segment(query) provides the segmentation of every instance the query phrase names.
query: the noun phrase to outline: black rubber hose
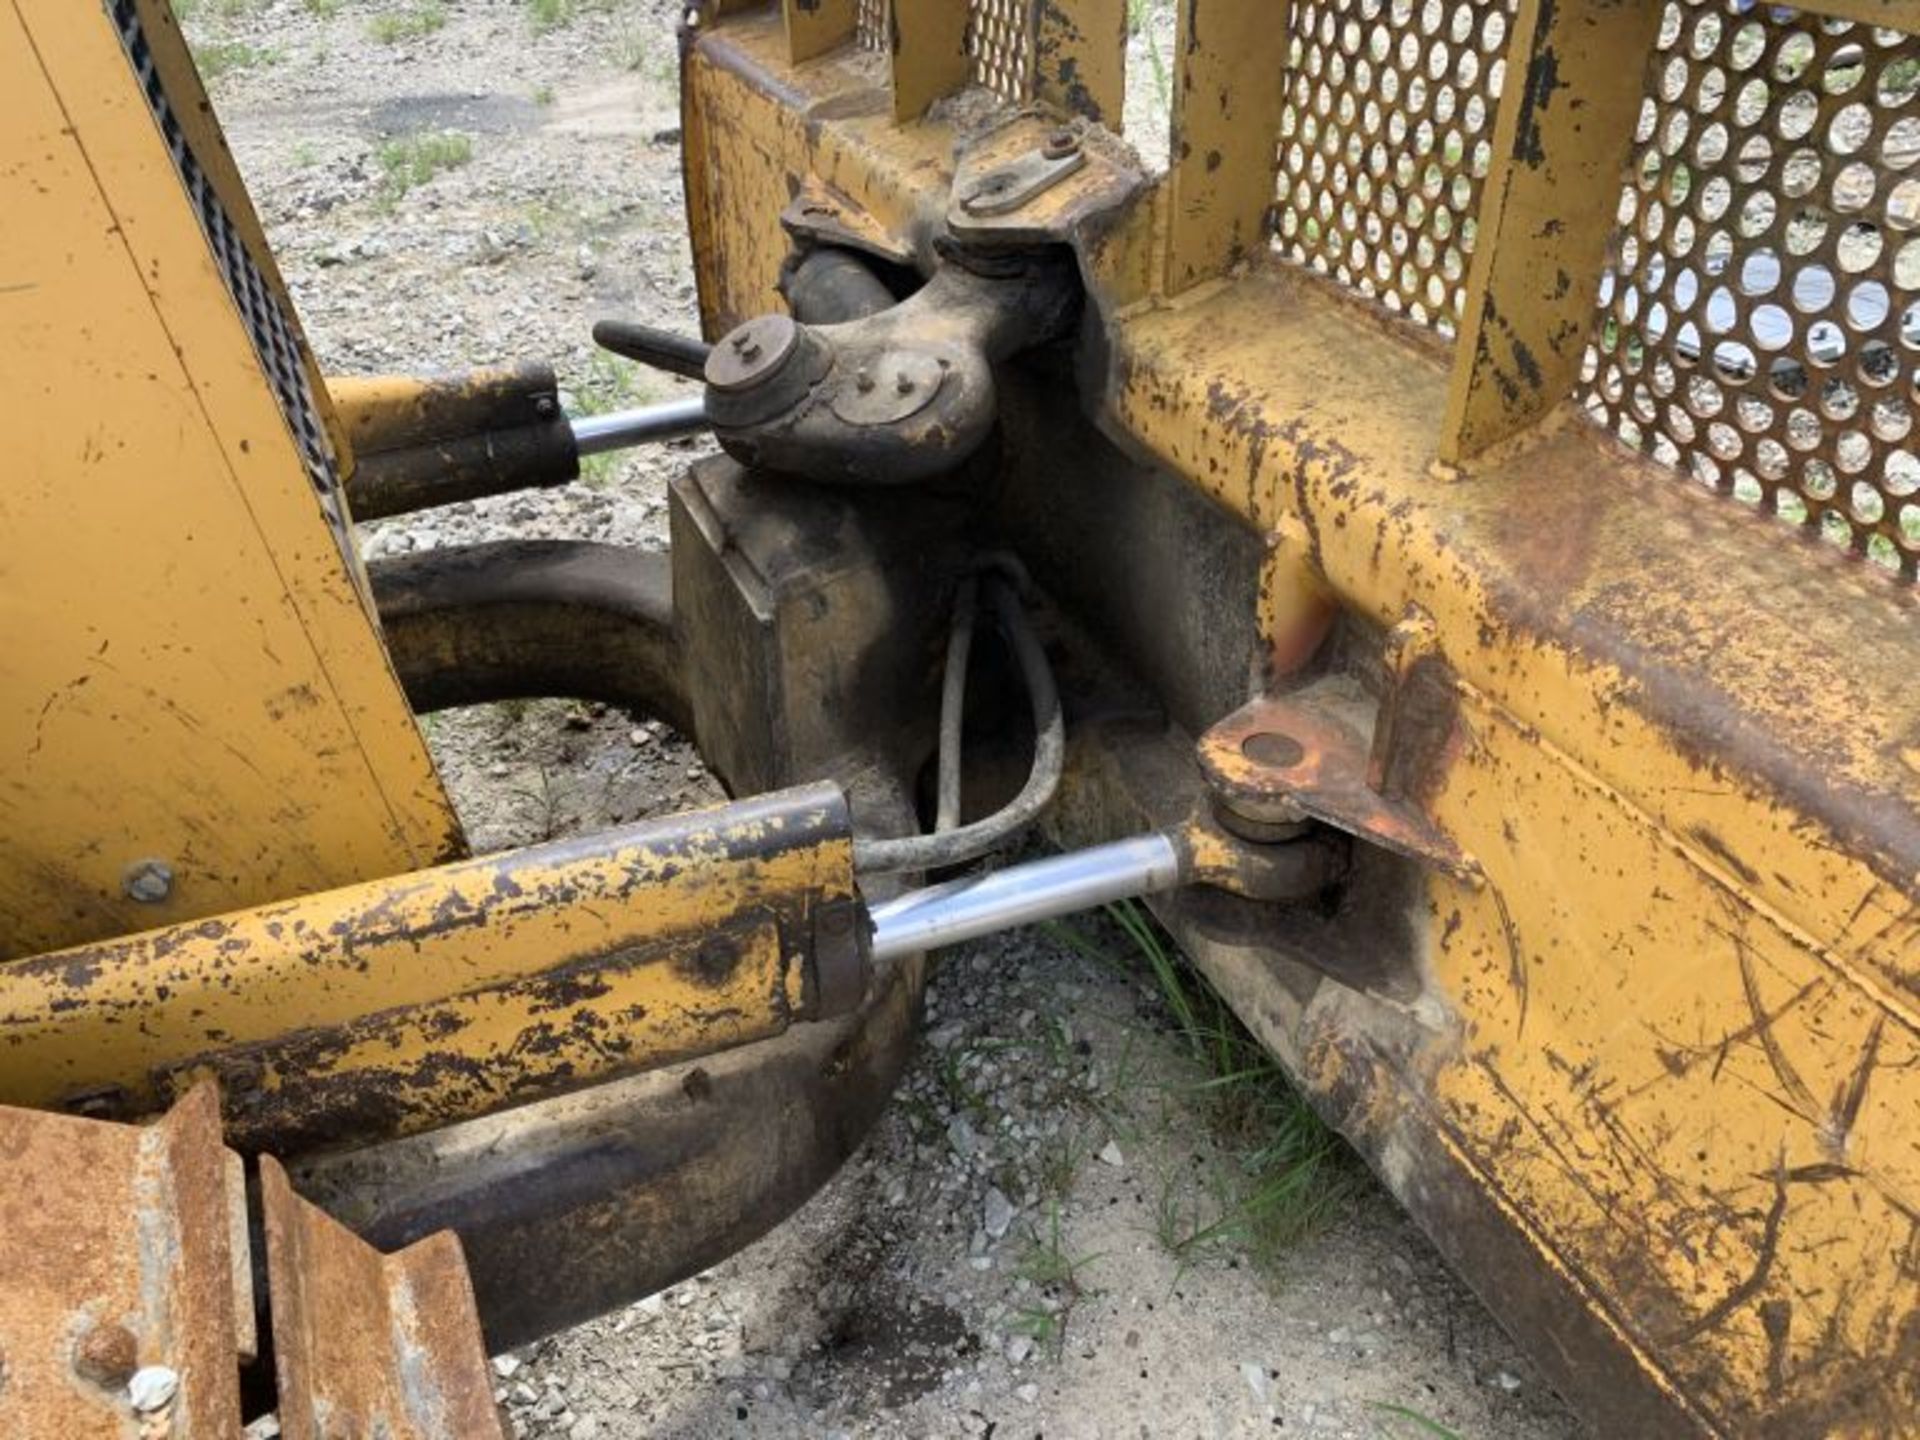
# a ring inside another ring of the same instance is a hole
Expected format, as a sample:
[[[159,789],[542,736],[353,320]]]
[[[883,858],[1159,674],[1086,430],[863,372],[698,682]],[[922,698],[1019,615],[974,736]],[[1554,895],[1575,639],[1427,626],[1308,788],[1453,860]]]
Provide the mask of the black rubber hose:
[[[962,580],[956,599],[945,664],[938,744],[937,799],[935,833],[944,833],[958,828],[962,809],[961,769],[965,694],[978,602],[978,580],[971,575]]]
[[[943,833],[892,839],[855,839],[854,857],[856,872],[871,874],[942,869],[975,859],[1007,843],[1036,818],[1055,795],[1064,769],[1064,722],[1056,684],[1045,653],[1012,585],[998,574],[983,577],[987,595],[1020,668],[1029,696],[1036,735],[1032,767],[1022,790],[1005,808],[981,820]]]

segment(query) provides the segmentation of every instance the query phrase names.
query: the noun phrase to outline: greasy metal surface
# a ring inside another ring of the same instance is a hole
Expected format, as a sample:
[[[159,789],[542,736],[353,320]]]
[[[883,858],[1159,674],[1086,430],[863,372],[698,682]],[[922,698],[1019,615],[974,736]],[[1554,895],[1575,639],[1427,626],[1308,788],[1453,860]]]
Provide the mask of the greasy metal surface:
[[[0,1107],[0,1246],[6,1283],[0,1286],[0,1429],[10,1436],[125,1440],[150,1419],[164,1436],[237,1438],[241,1435],[238,1369],[241,1346],[235,1311],[237,1285],[230,1243],[229,1198],[216,1092],[207,1084],[186,1094],[166,1116],[144,1128]],[[142,1367],[166,1367],[179,1385],[170,1405],[144,1418],[133,1413],[127,1382]]]
[[[997,217],[1016,211],[1084,166],[1085,156],[1076,142],[1069,146],[1063,145],[1057,155],[1049,149],[1030,150],[971,177],[955,191],[959,208],[970,217]]]
[[[1465,305],[1468,262],[1475,250],[1483,182],[1492,164],[1494,114],[1505,80],[1507,46],[1516,0],[1297,0],[1288,8],[1288,52],[1280,133],[1275,248],[1283,257],[1332,277],[1422,324],[1452,335]]]
[[[0,667],[0,957],[23,954],[432,863],[458,851],[460,835],[314,481],[279,396],[304,357],[278,350],[272,379],[164,138],[108,9],[34,0],[0,15],[0,149],[13,164],[0,230],[9,275],[0,385],[18,422],[0,508],[1,613],[11,634]],[[223,215],[216,232],[234,274],[248,276],[249,304],[286,303],[191,70],[190,58],[164,7],[141,5],[142,32],[157,79]],[[165,902],[142,906],[122,894],[123,871],[149,857],[167,862],[176,879]]]
[[[1479,301],[1460,312],[1459,352],[1439,447],[1442,460],[1455,464],[1527,430],[1553,411],[1574,387],[1591,322],[1590,296],[1574,277],[1591,276],[1601,259],[1640,94],[1633,59],[1647,52],[1657,23],[1655,6],[1599,0],[1520,0],[1508,49],[1525,102],[1500,108],[1492,130],[1492,162],[1483,184],[1468,282]]]
[[[989,438],[996,408],[991,365],[1065,334],[1078,310],[1077,281],[1067,257],[1057,251],[1030,255],[983,273],[958,265],[945,265],[908,298],[884,310],[832,325],[803,325],[778,312],[747,321],[716,345],[708,366],[707,412],[723,449],[743,463],[827,483],[900,486],[948,475],[974,455]]]
[[[122,1110],[149,1110],[209,1070],[222,1076],[229,1135],[240,1147],[290,1150],[414,1131],[770,1035],[817,1009],[810,916],[818,905],[853,898],[848,812],[838,789],[820,785],[323,894],[19,962],[0,971],[0,1096],[53,1107],[87,1093]]]
[[[451,1233],[439,1232],[392,1255],[383,1255],[294,1192],[283,1169],[272,1156],[261,1156],[259,1170],[275,1358],[280,1434],[287,1440],[329,1440],[362,1435],[387,1440],[502,1440],[507,1433],[492,1399],[492,1378],[459,1240]]]
[[[1109,230],[1143,192],[1147,183],[1131,155],[1102,140],[1100,132],[1056,124],[1044,116],[1022,115],[972,135],[956,162],[946,222],[949,232],[974,246],[1018,247],[1062,242],[1070,236],[1089,236]]]
[[[469,546],[440,547],[374,561],[368,572],[388,649],[411,704],[420,712],[505,699],[561,696],[602,700],[665,720],[685,734],[692,729],[674,623],[670,561],[665,554],[585,541],[502,541]]]
[[[1186,210],[1179,176],[1079,253],[1094,290],[1081,351],[1082,401],[1135,453],[1153,457],[1286,554],[1272,614],[1304,613],[1316,587],[1346,613],[1319,662],[1362,677],[1379,694],[1380,632],[1416,605],[1430,617],[1456,722],[1418,794],[1422,812],[1480,865],[1478,887],[1362,846],[1338,905],[1269,916],[1266,936],[1193,918],[1198,953],[1423,1219],[1602,1433],[1774,1435],[1903,1433],[1914,1415],[1916,1279],[1901,1263],[1920,1189],[1910,1138],[1920,986],[1912,956],[1920,829],[1920,640],[1911,599],[1847,557],[1775,542],[1760,523],[1687,488],[1562,410],[1454,476],[1435,463],[1462,354],[1311,277],[1256,263],[1234,272],[1233,226],[1193,225],[1218,243],[1203,266],[1179,259]],[[756,137],[769,188],[815,170],[864,205],[907,216],[950,203],[941,115],[895,131],[831,111],[855,91],[851,76],[783,71],[747,24],[703,38],[690,103]],[[702,268],[703,306],[725,311],[766,281],[745,208],[696,215],[696,245],[725,244],[740,266]],[[1192,33],[1262,41],[1248,7],[1198,0]],[[1119,310],[1143,254],[1177,301]],[[1119,575],[1188,573],[1171,538],[1133,554]],[[1277,154],[1278,133],[1240,107],[1219,133]],[[1273,952],[1294,953],[1340,983],[1274,967]],[[1247,665],[1299,664],[1289,636]],[[1237,233],[1260,239],[1267,188]],[[1343,998],[1378,990],[1397,1004],[1372,1010]],[[1316,1031],[1290,1023],[1312,1002]],[[1361,1063],[1378,1044],[1394,1063]]]
[[[1237,808],[1265,807],[1260,817],[1285,819],[1287,807],[1384,848],[1471,880],[1475,864],[1421,809],[1416,798],[1385,795],[1368,782],[1372,727],[1366,725],[1371,698],[1334,678],[1283,696],[1256,699],[1212,727],[1199,741],[1200,767],[1217,794]]]
[[[406,1245],[443,1228],[456,1231],[464,1245],[490,1350],[496,1352],[600,1315],[697,1273],[752,1242],[799,1206],[855,1149],[885,1105],[916,1038],[922,961],[882,968],[858,1012],[684,1066],[617,1081],[498,1116],[347,1154],[309,1158],[295,1168],[300,1190],[383,1249]],[[862,811],[911,824],[911,810],[868,800]]]
[[[1908,34],[1784,11],[1733,9],[1705,0],[1665,4],[1605,274],[1583,401],[1600,423],[1695,481],[1854,551],[1911,581],[1920,568],[1920,453],[1913,436],[1920,323],[1920,116],[1920,41]]]

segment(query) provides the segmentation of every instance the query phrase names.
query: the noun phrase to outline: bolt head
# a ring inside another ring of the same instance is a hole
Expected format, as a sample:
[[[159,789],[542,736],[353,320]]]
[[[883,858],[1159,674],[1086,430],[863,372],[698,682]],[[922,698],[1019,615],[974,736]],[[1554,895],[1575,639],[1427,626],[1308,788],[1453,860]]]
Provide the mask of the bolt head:
[[[1069,129],[1061,128],[1050,132],[1044,143],[1043,154],[1049,159],[1060,159],[1073,154],[1080,149],[1079,138]]]
[[[91,1324],[76,1342],[72,1362],[76,1374],[104,1389],[117,1390],[128,1383],[138,1367],[138,1346],[136,1338],[125,1326],[113,1321],[102,1321]]]
[[[915,387],[915,383],[911,376],[903,371],[896,375],[895,385],[896,393],[903,396],[913,393]]]
[[[174,875],[168,862],[155,858],[138,860],[128,868],[123,877],[123,893],[136,903],[155,904],[163,902],[169,898],[174,884]]]
[[[855,387],[862,394],[871,393],[875,387],[875,382],[871,374],[865,370],[860,370],[855,377]]]

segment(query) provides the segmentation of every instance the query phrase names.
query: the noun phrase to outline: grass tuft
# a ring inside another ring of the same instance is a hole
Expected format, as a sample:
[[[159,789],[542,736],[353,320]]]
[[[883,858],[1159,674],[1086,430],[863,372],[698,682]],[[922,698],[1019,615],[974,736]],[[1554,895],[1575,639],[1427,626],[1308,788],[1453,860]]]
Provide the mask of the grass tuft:
[[[1070,1255],[1063,1243],[1059,1201],[1050,1199],[1047,1208],[1047,1227],[1044,1233],[1036,1227],[1029,1230],[1029,1248],[1017,1267],[1017,1274],[1032,1285],[1042,1301],[1016,1310],[1009,1323],[1010,1331],[1028,1336],[1041,1346],[1049,1348],[1057,1358],[1063,1347],[1073,1310],[1088,1293],[1080,1272],[1098,1255]]]
[[[1384,1414],[1410,1422],[1416,1431],[1423,1436],[1436,1437],[1436,1440],[1465,1440],[1459,1434],[1416,1410],[1400,1405],[1382,1402],[1374,1402],[1371,1408]],[[1395,1427],[1395,1433],[1404,1433],[1404,1427]]]
[[[439,30],[447,23],[447,12],[440,0],[421,0],[405,8],[376,15],[368,24],[368,33],[375,41],[385,44],[398,44],[422,38]]]
[[[526,0],[526,8],[531,26],[537,33],[560,28],[570,24],[583,12],[608,8],[612,0]]]
[[[468,164],[472,154],[471,137],[458,132],[442,132],[398,137],[382,144],[376,157],[383,173],[382,195],[390,203],[442,172]]]
[[[211,82],[223,76],[276,63],[282,58],[278,50],[237,41],[204,42],[191,47],[195,63],[204,81]]]
[[[1274,1058],[1242,1024],[1212,985],[1185,961],[1143,907],[1128,900],[1107,910],[1150,976],[1168,1012],[1178,1042],[1204,1076],[1189,1091],[1217,1141],[1233,1158],[1207,1206],[1169,1186],[1157,1207],[1156,1232],[1164,1246],[1184,1263],[1224,1252],[1243,1252],[1261,1266],[1271,1266],[1285,1251],[1331,1217],[1364,1185],[1364,1173],[1342,1140],[1321,1121]],[[1085,953],[1099,953],[1073,931],[1061,926],[1062,938]]]

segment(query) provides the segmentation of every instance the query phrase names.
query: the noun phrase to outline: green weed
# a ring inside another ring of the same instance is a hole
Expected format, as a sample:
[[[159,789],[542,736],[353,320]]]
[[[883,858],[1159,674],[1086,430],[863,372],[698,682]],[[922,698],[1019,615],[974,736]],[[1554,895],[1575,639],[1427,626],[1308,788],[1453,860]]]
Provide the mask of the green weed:
[[[381,190],[383,198],[390,204],[438,174],[468,164],[472,155],[471,137],[458,131],[397,137],[382,144],[376,155],[383,175]]]
[[[552,30],[569,24],[585,11],[608,8],[609,0],[526,0],[526,8],[532,28],[538,32]]]
[[[1029,1227],[1029,1248],[1016,1268],[1016,1274],[1030,1283],[1047,1303],[1026,1306],[1015,1313],[1009,1328],[1051,1348],[1057,1357],[1062,1348],[1073,1309],[1088,1292],[1082,1282],[1081,1271],[1099,1256],[1092,1254],[1073,1256],[1064,1247],[1058,1200],[1048,1200],[1046,1231]]]
[[[1204,1213],[1198,1197],[1169,1183],[1156,1210],[1156,1236],[1182,1263],[1223,1251],[1241,1251],[1261,1265],[1271,1265],[1283,1252],[1331,1216],[1363,1185],[1363,1173],[1342,1141],[1320,1120],[1270,1053],[1246,1029],[1212,985],[1180,957],[1144,908],[1129,900],[1106,911],[1127,940],[1131,960],[1144,967],[1165,1006],[1176,1041],[1204,1076],[1188,1089],[1215,1138],[1231,1158]],[[1064,938],[1088,954],[1101,952],[1071,931]]]
[[[1420,1435],[1433,1437],[1437,1440],[1465,1440],[1459,1434],[1415,1410],[1404,1406],[1383,1402],[1374,1402],[1370,1408],[1409,1422]],[[1394,1427],[1390,1430],[1384,1429],[1380,1432],[1390,1440],[1396,1435],[1404,1433],[1404,1427]]]
[[[385,44],[403,43],[421,38],[442,29],[447,21],[447,12],[439,0],[421,0],[402,9],[378,14],[368,24],[368,34],[376,41]]]
[[[276,63],[282,58],[278,50],[237,41],[205,42],[192,47],[194,58],[203,80],[210,82],[223,76]]]

